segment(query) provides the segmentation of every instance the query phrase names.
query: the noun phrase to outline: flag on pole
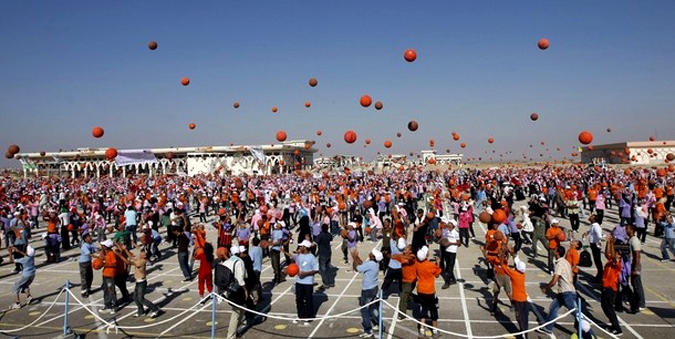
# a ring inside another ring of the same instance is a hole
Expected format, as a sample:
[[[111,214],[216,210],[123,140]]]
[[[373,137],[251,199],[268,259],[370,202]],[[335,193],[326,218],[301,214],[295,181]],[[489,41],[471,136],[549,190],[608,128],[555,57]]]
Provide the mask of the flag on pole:
[[[249,150],[255,159],[256,158],[262,165],[266,165],[266,157],[262,149],[263,148],[259,146],[257,147],[249,147]]]

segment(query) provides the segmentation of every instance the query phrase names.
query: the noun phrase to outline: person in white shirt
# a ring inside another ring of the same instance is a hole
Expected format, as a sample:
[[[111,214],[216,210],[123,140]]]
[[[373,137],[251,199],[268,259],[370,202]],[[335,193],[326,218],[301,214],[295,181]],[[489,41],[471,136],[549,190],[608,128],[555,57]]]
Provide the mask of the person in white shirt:
[[[596,215],[592,214],[588,219],[591,224],[591,229],[586,232],[582,235],[582,239],[588,236],[594,262],[597,269],[597,273],[592,282],[601,283],[602,281],[603,269],[603,265],[601,256],[602,240],[603,236],[601,227],[596,221]]]
[[[442,287],[442,289],[446,289],[457,282],[454,273],[454,269],[458,247],[461,245],[459,234],[457,230],[457,221],[446,217],[442,217],[440,222],[446,224],[446,226],[443,230],[443,237],[441,241],[443,246],[445,247],[445,252],[444,256],[446,260],[446,264],[444,265],[445,273],[444,271],[445,283]]]
[[[232,303],[235,303],[241,306],[245,305],[243,301],[248,300],[248,293],[245,282],[246,275],[246,271],[243,260],[237,256],[239,253],[239,246],[231,246],[231,254],[230,252],[219,249],[218,258],[228,258],[220,264],[228,268],[232,273],[241,289],[236,293],[241,293],[244,295],[238,296],[231,296]],[[238,307],[232,305],[232,313],[230,316],[227,335],[227,339],[231,339],[240,338],[237,334],[237,330],[243,322],[245,311]]]

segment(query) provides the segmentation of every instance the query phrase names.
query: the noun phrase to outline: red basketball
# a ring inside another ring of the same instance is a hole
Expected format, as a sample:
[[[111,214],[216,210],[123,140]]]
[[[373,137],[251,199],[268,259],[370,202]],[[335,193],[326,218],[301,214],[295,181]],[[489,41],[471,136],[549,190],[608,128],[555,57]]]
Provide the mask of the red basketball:
[[[193,123],[189,123],[189,124],[188,126],[190,130],[194,130],[196,127],[197,126]]]
[[[310,78],[309,80],[309,84],[312,88],[313,87],[317,86],[318,82],[319,81],[315,78]]]
[[[383,103],[381,101],[377,101],[376,103],[375,101],[374,108],[377,110],[381,110],[383,107]]]
[[[286,269],[287,273],[290,277],[295,277],[299,272],[299,267],[296,263],[292,263],[288,265]]]
[[[92,134],[95,138],[99,138],[103,136],[104,134],[104,129],[99,126],[97,126],[92,129]]]
[[[190,79],[186,77],[183,77],[181,80],[181,84],[184,86],[186,86],[190,84]]]
[[[276,138],[279,142],[283,142],[287,139],[287,135],[285,131],[278,131],[276,134]]]
[[[537,113],[535,113],[537,112],[533,113],[530,115],[530,119],[533,121],[537,121],[539,117]]]
[[[590,132],[586,131],[583,131],[579,134],[578,138],[579,142],[585,145],[586,145],[590,144],[593,140],[593,136]]]
[[[355,132],[351,130],[350,130],[346,132],[345,131],[344,138],[345,142],[349,143],[349,144],[353,143],[357,140],[357,136]]]
[[[148,48],[151,50],[156,50],[158,46],[157,42],[155,41],[150,41],[148,44]]]
[[[419,126],[418,127],[418,123],[414,120],[413,120],[408,123],[408,129],[413,132],[417,130]]]
[[[538,41],[538,45],[539,49],[544,50],[546,50],[548,47],[549,49],[549,43],[548,39],[544,38],[542,38]]]
[[[105,156],[107,160],[114,160],[116,157],[118,153],[116,149],[114,148],[108,148],[105,153]]]
[[[360,99],[360,104],[364,107],[369,107],[372,103],[372,98],[368,95],[363,95]]]
[[[96,270],[103,268],[104,263],[103,259],[99,258],[96,258],[92,259],[92,268]]]
[[[412,62],[416,60],[417,56],[416,51],[413,49],[409,49],[404,52],[404,59],[408,62]]]
[[[390,140],[386,140],[384,143],[384,146],[387,148],[391,148],[392,146],[392,142]]]

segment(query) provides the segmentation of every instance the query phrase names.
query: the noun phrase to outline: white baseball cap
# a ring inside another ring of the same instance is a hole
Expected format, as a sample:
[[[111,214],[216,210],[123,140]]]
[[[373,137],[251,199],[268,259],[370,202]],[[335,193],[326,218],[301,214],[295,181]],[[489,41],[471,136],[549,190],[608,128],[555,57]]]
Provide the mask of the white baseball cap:
[[[518,261],[517,265],[516,263],[516,269],[522,273],[525,273],[526,269],[526,263],[521,261]]]
[[[112,248],[113,246],[113,241],[111,239],[107,239],[107,240],[100,242],[101,245],[106,247],[108,248]]]
[[[399,250],[403,250],[406,246],[406,242],[404,238],[400,237],[402,238],[399,238],[397,243],[397,247]]]
[[[375,258],[376,261],[379,262],[383,259],[383,255],[382,252],[376,249],[373,249],[371,252]]]
[[[240,253],[240,249],[239,246],[232,246],[230,250],[231,254],[234,255],[235,255]]]
[[[423,261],[427,259],[428,251],[429,251],[427,246],[424,246],[418,250],[417,253],[417,257],[419,261]]]
[[[304,247],[309,248],[313,245],[312,244],[309,240],[304,239],[306,240],[304,240],[298,245]]]
[[[559,224],[560,222],[558,219],[554,218],[551,220],[551,225],[555,224]]]

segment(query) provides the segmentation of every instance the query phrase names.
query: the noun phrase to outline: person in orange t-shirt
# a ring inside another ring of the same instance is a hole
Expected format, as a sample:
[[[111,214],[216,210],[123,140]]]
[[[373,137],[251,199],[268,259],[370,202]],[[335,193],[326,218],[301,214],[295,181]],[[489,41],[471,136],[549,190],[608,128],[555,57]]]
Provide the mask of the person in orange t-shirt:
[[[578,266],[580,259],[580,255],[579,251],[581,248],[581,242],[575,239],[570,241],[570,247],[566,254],[565,258],[570,264],[572,268],[573,278],[573,283],[575,286],[578,281],[578,273],[579,271]]]
[[[401,254],[396,254],[391,256],[391,259],[399,261],[402,266],[402,278],[401,282],[402,286],[400,295],[399,308],[399,320],[402,320],[406,317],[402,316],[407,312],[409,298],[415,288],[417,278],[417,274],[415,265],[416,261],[415,256],[412,252],[412,245],[407,244]],[[402,237],[398,239],[401,241]]]
[[[114,245],[112,240],[108,239],[100,243],[102,248],[98,255],[104,261],[102,274],[104,298],[104,308],[98,311],[103,313],[108,312],[111,314],[115,314],[115,306],[117,302],[116,298],[115,281],[115,276],[117,264],[117,257],[115,253],[112,249],[113,245]]]
[[[563,231],[559,226],[559,220],[554,218],[549,222],[551,223],[550,227],[546,232],[546,238],[549,242],[548,247],[549,256],[548,254],[548,268],[549,272],[553,272],[553,263],[556,249],[560,246],[560,242],[565,240],[565,236]]]
[[[619,280],[622,270],[622,262],[620,253],[614,250],[614,240],[612,236],[608,234],[605,251],[605,256],[608,260],[603,269],[601,300],[601,305],[603,312],[608,318],[612,326],[609,330],[613,335],[621,335],[622,331],[619,324],[615,309],[615,305],[618,289]]]
[[[429,250],[427,246],[422,246],[417,252],[417,257],[418,261],[415,265],[416,273],[418,281],[417,289],[419,302],[422,309],[420,322],[425,324],[427,317],[432,320],[432,327],[437,327],[438,313],[438,301],[435,294],[435,279],[440,275],[442,271],[439,265],[441,259],[437,258],[435,262],[427,260]],[[420,335],[424,335],[426,332],[425,326],[419,326]],[[437,330],[433,330],[434,337],[438,335]]]
[[[511,298],[511,302],[515,310],[517,322],[521,331],[527,331],[528,329],[529,306],[525,283],[526,281],[526,263],[520,260],[515,251],[505,250],[503,253],[501,260],[501,266],[503,273],[510,278],[512,290]],[[508,267],[508,252],[513,256],[515,269]],[[520,337],[527,339],[527,333]]]

